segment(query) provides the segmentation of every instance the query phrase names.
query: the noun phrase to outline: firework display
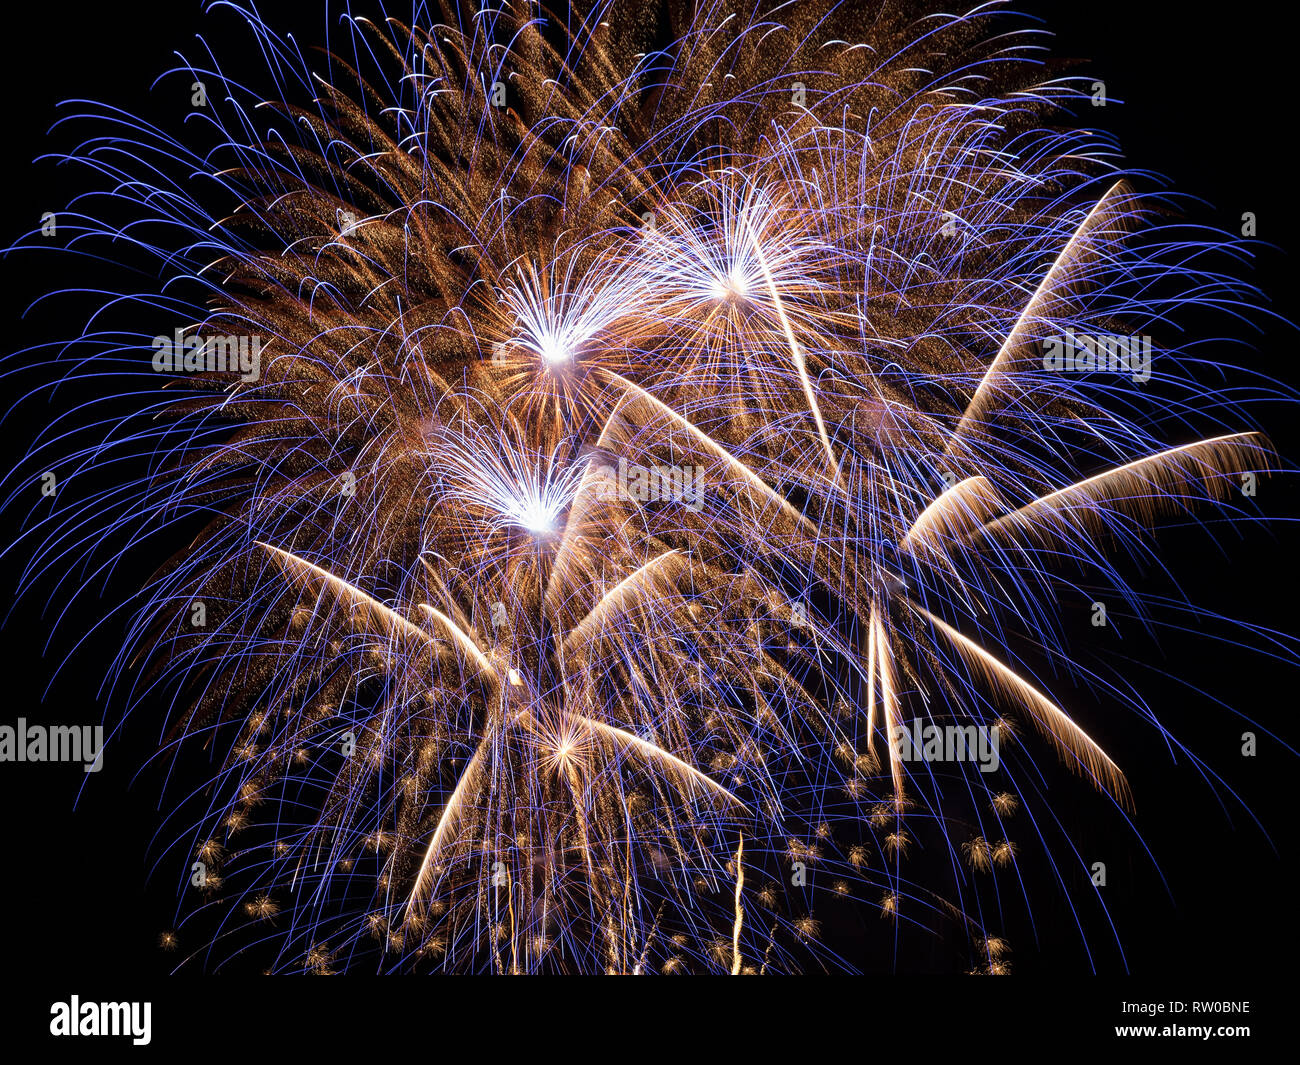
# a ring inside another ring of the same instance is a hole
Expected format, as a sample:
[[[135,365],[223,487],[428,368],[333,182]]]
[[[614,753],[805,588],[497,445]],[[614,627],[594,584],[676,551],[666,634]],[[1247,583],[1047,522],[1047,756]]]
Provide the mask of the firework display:
[[[896,957],[851,956],[824,925],[850,903],[882,944],[915,927],[946,943],[953,972],[1007,973],[1016,958],[1003,911],[1025,906],[1022,863],[1049,870],[1064,897],[1098,887],[1091,856],[1062,844],[1060,807],[1139,821],[1144,798],[1126,776],[1125,736],[1165,726],[1121,670],[1077,655],[1077,628],[1147,620],[1155,606],[1129,577],[1162,523],[1255,517],[1255,487],[1284,464],[1218,365],[1180,346],[1183,311],[1235,313],[1253,301],[1224,235],[1186,226],[1144,175],[1121,169],[1111,140],[1071,117],[1105,89],[1053,62],[1040,31],[994,4],[955,13],[920,3],[595,2],[556,12],[528,0],[358,13],[330,6],[328,50],[301,49],[291,19],[239,6],[262,78],[227,77],[220,53],[190,56],[172,77],[190,99],[189,135],[107,104],[75,103],[59,122],[88,193],[57,214],[60,253],[137,259],[153,271],[135,290],[102,294],[106,322],[127,307],[133,326],[78,321],[75,344],[59,345],[59,383],[107,381],[72,419],[97,431],[85,446],[57,422],[31,447],[9,505],[50,469],[48,499],[20,538],[26,577],[109,591],[126,633],[106,684],[108,757],[120,722],[147,718],[167,780],[154,870],[179,900],[159,941],[179,971],[210,971],[242,957],[271,973],[784,973],[889,969]],[[119,556],[147,543],[168,557],[142,589],[113,584]],[[1075,916],[1079,939],[1116,933]]]

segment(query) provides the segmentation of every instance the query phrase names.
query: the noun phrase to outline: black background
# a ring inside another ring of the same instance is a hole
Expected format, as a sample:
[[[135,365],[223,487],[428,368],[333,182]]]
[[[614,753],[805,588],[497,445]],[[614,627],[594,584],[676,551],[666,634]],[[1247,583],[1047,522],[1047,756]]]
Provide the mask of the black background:
[[[1085,790],[1061,794],[1075,840],[1115,855],[1107,890],[1130,973],[1160,981],[1208,978],[1253,981],[1294,966],[1297,942],[1293,892],[1296,820],[1291,788],[1300,760],[1269,740],[1253,763],[1237,757],[1239,722],[1171,683],[1149,694],[1167,725],[1217,769],[1260,819],[1263,830],[1231,799],[1225,806],[1188,765],[1175,765],[1161,743],[1135,726],[1109,734],[1138,796],[1138,826],[1168,884],[1168,891],[1132,839],[1115,839],[1113,824],[1090,824]],[[1274,4],[1239,3],[1213,20],[1192,17],[1184,5],[1104,1],[1080,5],[1018,4],[1044,18],[1057,55],[1089,58],[1083,69],[1104,79],[1113,104],[1086,119],[1118,134],[1130,165],[1167,174],[1177,189],[1205,199],[1200,218],[1236,230],[1243,210],[1256,212],[1263,248],[1252,277],[1283,316],[1293,315],[1297,213],[1294,206],[1293,37]],[[156,773],[131,781],[136,767],[111,760],[101,774],[86,778],[77,766],[0,765],[6,824],[0,870],[4,950],[13,967],[44,979],[148,976],[167,972],[176,959],[156,949],[158,932],[174,925],[176,876],[152,874],[160,797]],[[8,187],[0,243],[12,242],[81,187],[75,180],[31,159],[60,142],[45,138],[62,97],[91,97],[176,121],[184,112],[148,89],[201,28],[210,42],[245,41],[228,18],[205,19],[191,2],[25,6],[8,12],[1,74]],[[1163,540],[1162,557],[1203,603],[1282,631],[1294,630],[1296,536],[1280,522],[1270,530],[1225,531],[1220,552],[1204,536],[1176,533]],[[3,721],[26,714],[58,721],[98,721],[103,711],[97,687],[113,652],[112,629],[80,648],[46,696],[46,712],[34,712],[55,665],[72,651],[75,623],[47,648],[51,617],[42,589],[14,605],[0,634],[4,664]],[[1165,639],[1158,650],[1130,644],[1123,653],[1159,657],[1162,668],[1219,696],[1295,741],[1295,669],[1250,656],[1214,655],[1203,641]],[[1014,963],[1021,973],[1122,975],[1126,964],[1106,942],[1090,961],[1050,888],[1034,896],[1039,940],[1017,937]],[[11,256],[1,266],[7,348],[70,333],[68,321],[49,305],[20,318],[33,297],[68,280],[52,257]],[[1226,355],[1294,385],[1293,331],[1275,324]],[[0,427],[3,465],[18,463],[48,412],[43,401],[19,407]],[[261,5],[264,19],[309,38],[323,23],[315,4]],[[1264,513],[1284,519],[1297,515],[1294,482],[1285,476],[1265,483],[1258,501]],[[1284,456],[1296,456],[1295,409],[1255,411]],[[22,553],[2,559],[0,597],[12,596]],[[889,971],[893,958],[855,957],[850,941],[839,950],[866,971]],[[18,504],[1,514],[0,542],[9,543],[24,515]],[[899,971],[930,969],[924,956],[898,961]],[[239,70],[240,58],[226,52],[222,64]]]

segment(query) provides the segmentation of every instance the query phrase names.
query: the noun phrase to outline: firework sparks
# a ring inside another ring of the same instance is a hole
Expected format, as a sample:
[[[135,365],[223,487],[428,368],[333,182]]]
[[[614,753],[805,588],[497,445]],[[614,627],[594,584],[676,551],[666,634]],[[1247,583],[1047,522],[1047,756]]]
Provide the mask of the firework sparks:
[[[988,9],[916,24],[909,13],[863,23],[846,5],[800,15],[773,4],[744,17],[706,3],[653,65],[635,13],[601,4],[569,29],[530,2],[411,23],[344,20],[356,45],[303,70],[317,97],[266,106],[267,135],[253,136],[247,93],[207,71],[224,164],[205,171],[243,206],[218,218],[197,193],[157,194],[147,177],[115,184],[118,201],[161,218],[173,243],[145,249],[206,288],[196,334],[256,336],[257,373],[202,366],[155,410],[167,416],[73,458],[109,469],[123,448],[175,457],[115,497],[51,517],[34,569],[67,564],[90,522],[110,531],[203,514],[209,525],[149,586],[115,678],[141,704],[176,685],[179,712],[165,750],[199,741],[225,757],[192,851],[211,867],[204,892],[240,891],[243,913],[279,944],[273,970],[329,974],[351,965],[507,972],[766,972],[845,963],[820,945],[809,867],[825,867],[825,895],[877,899],[880,916],[951,912],[989,973],[1007,971],[1007,942],[901,870],[928,846],[910,818],[938,821],[941,846],[987,877],[1024,859],[1009,826],[1044,804],[1034,757],[1055,757],[1126,811],[1136,803],[1118,757],[1094,741],[1097,707],[1072,714],[1041,677],[1077,674],[1062,630],[1045,611],[1057,561],[1106,559],[1169,514],[1225,501],[1241,477],[1273,469],[1269,443],[1255,431],[1165,441],[1088,378],[1048,372],[1040,356],[1045,337],[1114,332],[1124,317],[1158,321],[1166,306],[1136,303],[1125,285],[1187,273],[1184,236],[1164,232],[1089,134],[1020,125],[1079,96],[1069,79],[1040,82],[1024,34],[991,32]],[[995,842],[946,817],[940,776],[912,765],[894,741],[909,719],[939,714],[1006,739],[998,776],[964,778]],[[127,125],[122,143],[184,162],[189,151],[163,134]],[[249,10],[243,13],[267,54],[298,55]],[[275,826],[268,843],[231,849],[258,825]],[[108,174],[93,145],[72,158]],[[1015,716],[1035,727],[1011,751]]]

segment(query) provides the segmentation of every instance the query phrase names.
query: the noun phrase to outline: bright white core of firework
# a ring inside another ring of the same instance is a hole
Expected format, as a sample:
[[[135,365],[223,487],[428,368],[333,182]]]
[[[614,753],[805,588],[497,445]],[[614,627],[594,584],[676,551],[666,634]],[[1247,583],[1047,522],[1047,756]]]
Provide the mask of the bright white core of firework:
[[[555,531],[555,524],[558,514],[557,509],[538,499],[526,499],[511,508],[511,516],[523,527],[538,535],[545,535]]]

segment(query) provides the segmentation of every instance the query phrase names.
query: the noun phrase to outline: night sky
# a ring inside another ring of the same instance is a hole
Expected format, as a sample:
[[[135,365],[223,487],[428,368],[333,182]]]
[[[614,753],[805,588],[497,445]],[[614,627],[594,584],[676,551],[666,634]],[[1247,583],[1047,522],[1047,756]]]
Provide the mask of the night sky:
[[[1027,977],[1133,976],[1154,989],[1198,980],[1244,994],[1267,970],[1292,967],[1297,947],[1294,895],[1296,820],[1292,788],[1300,762],[1265,730],[1295,743],[1295,665],[1216,646],[1202,634],[1165,631],[1154,642],[1133,625],[1099,636],[1081,606],[1070,624],[1086,656],[1132,659],[1131,676],[1169,729],[1222,780],[1214,785],[1148,727],[1130,718],[1105,722],[1096,738],[1123,766],[1137,800],[1136,833],[1082,784],[1044,759],[1059,817],[1080,852],[1108,862],[1106,897],[1116,931],[1092,903],[1080,903],[1090,949],[1084,949],[1066,894],[1030,862],[1022,898],[1007,898],[1005,930],[1014,947],[1010,1001],[1042,993]],[[1178,190],[1203,199],[1190,216],[1235,230],[1244,211],[1255,212],[1264,248],[1248,278],[1272,296],[1274,313],[1293,317],[1297,225],[1292,164],[1294,123],[1285,121],[1295,66],[1293,36],[1272,24],[1277,7],[1248,0],[1213,18],[1194,18],[1184,6],[1102,1],[1085,5],[1017,4],[1046,18],[1056,56],[1087,58],[1083,69],[1105,79],[1111,105],[1077,118],[1117,133],[1131,166],[1164,174]],[[140,767],[157,742],[165,708],[136,714],[103,772],[87,777],[78,766],[0,765],[7,809],[2,887],[8,904],[3,941],[11,970],[31,978],[35,987],[149,985],[176,961],[157,947],[158,935],[176,923],[176,874],[156,870],[164,766]],[[42,151],[71,147],[69,135],[45,137],[61,97],[99,98],[177,123],[148,86],[202,25],[230,70],[257,58],[220,49],[230,20],[203,20],[191,2],[129,5],[26,5],[7,14],[1,67],[9,176],[3,241],[11,242],[83,186],[76,174],[30,163]],[[0,559],[6,697],[0,724],[24,715],[67,723],[100,721],[105,706],[100,686],[124,623],[79,611],[50,642],[50,626],[66,601],[48,573],[22,601],[11,598],[27,554],[21,547]],[[1294,478],[1263,481],[1256,501],[1272,528],[1217,525],[1217,541],[1196,528],[1168,529],[1160,538],[1159,559],[1198,603],[1283,633],[1295,630],[1297,539],[1284,523],[1300,515]],[[896,950],[873,913],[848,910],[827,916],[824,934],[852,966],[875,975],[963,971],[951,946],[908,935]],[[8,351],[75,329],[60,304],[46,304],[19,318],[31,301],[55,286],[87,283],[89,266],[11,255],[3,264]],[[1246,343],[1216,353],[1295,386],[1295,330],[1254,315],[1263,332],[1235,331]],[[55,408],[29,400],[0,423],[0,456],[13,466]],[[1252,410],[1286,460],[1300,454],[1295,410],[1279,404]],[[0,543],[8,545],[39,496],[37,486],[17,487],[11,477],[0,521]],[[310,4],[262,6],[263,16],[309,40],[321,19],[293,19]],[[1239,754],[1243,720],[1198,689],[1259,722],[1259,753],[1251,760]],[[1139,589],[1172,594],[1173,587],[1155,568],[1127,571]],[[122,587],[145,579],[149,558],[135,557],[113,577]],[[56,408],[76,401],[71,389],[56,396]],[[159,545],[153,563],[181,545]]]

